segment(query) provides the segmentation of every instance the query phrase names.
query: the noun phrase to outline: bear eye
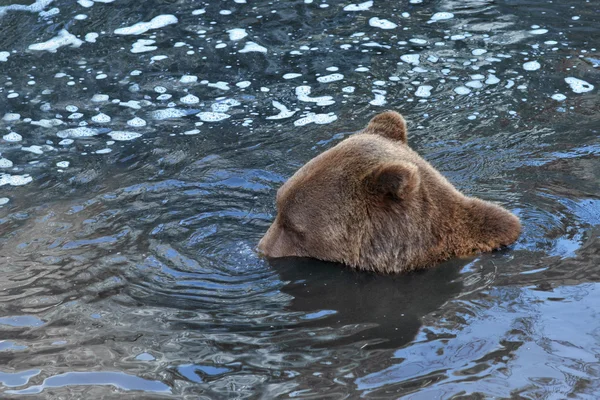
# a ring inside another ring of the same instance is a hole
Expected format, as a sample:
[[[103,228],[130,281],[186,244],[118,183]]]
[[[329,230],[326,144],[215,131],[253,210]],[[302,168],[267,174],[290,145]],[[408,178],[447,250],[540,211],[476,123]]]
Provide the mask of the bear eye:
[[[282,218],[282,224],[284,228],[286,230],[299,238],[303,238],[305,234],[304,231],[297,226],[291,223],[291,221],[287,218]]]

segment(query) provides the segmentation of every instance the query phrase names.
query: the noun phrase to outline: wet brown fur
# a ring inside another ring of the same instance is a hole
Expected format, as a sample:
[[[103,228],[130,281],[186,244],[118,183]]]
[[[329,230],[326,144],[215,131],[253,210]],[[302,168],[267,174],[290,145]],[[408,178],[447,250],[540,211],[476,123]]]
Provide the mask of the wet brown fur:
[[[338,262],[360,269],[384,273],[400,273],[431,266],[450,257],[490,251],[513,243],[520,234],[521,226],[518,218],[500,206],[474,198],[464,196],[435,169],[408,146],[406,123],[401,115],[391,110],[374,117],[363,131],[345,140],[311,160],[293,175],[279,190],[277,196],[278,215],[259,244],[259,250],[269,257],[298,256]]]

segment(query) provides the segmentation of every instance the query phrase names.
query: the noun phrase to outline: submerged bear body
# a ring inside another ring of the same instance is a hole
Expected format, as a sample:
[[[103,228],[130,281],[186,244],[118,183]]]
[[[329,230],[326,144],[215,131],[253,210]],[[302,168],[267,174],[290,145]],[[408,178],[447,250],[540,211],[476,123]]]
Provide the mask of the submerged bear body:
[[[366,128],[311,160],[293,175],[279,190],[277,196],[277,217],[259,244],[259,250],[268,257],[307,257],[342,263],[360,269],[386,273],[399,273],[428,267],[451,257],[489,251],[511,244],[518,238],[521,228],[518,218],[500,206],[463,195],[434,168],[407,145],[406,123],[400,114],[389,111],[374,117]]]

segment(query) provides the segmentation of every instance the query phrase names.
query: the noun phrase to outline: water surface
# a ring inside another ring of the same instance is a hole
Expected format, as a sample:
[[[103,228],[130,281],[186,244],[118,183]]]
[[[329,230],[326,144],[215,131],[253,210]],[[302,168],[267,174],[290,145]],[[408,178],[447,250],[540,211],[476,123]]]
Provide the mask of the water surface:
[[[452,0],[424,1],[218,1],[37,0],[0,2],[0,290],[0,392],[4,399],[32,395],[67,398],[399,398],[596,398],[600,390],[600,325],[598,314],[600,299],[600,162],[600,50],[600,6],[593,1]],[[501,203],[521,217],[525,230],[516,245],[500,252],[450,261],[423,273],[392,277],[357,273],[342,266],[301,259],[266,263],[253,249],[273,218],[275,190],[302,164],[364,126],[372,116],[386,109],[400,110],[409,122],[409,143],[465,193]]]

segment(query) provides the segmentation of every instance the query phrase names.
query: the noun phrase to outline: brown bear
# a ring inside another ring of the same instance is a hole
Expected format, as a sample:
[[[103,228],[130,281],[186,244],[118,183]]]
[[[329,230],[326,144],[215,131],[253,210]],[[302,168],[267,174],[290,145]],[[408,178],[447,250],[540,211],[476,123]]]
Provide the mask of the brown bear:
[[[489,251],[511,244],[518,238],[521,228],[519,219],[504,208],[489,202],[463,195],[433,167],[408,146],[405,120],[398,112],[386,111],[374,117],[364,130],[348,138],[311,160],[296,172],[277,192],[277,217],[259,243],[258,250],[268,257],[306,257],[342,263],[359,269],[385,273],[400,273],[428,267],[448,258]]]

